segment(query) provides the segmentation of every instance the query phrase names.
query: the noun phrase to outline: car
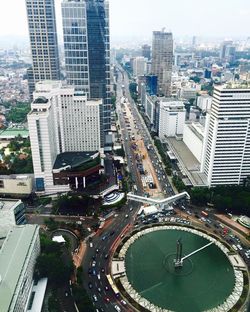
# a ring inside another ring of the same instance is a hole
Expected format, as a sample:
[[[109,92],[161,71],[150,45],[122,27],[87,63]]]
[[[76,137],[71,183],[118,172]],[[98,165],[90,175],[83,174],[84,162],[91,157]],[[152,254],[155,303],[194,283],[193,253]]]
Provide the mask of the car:
[[[134,209],[132,207],[128,210],[132,211]]]
[[[101,292],[101,288],[99,286],[97,289],[100,294]]]
[[[92,271],[92,275],[96,276],[94,275],[96,275],[96,270],[94,268]]]
[[[99,301],[98,300],[96,295],[93,295],[92,297],[95,302]]]
[[[93,285],[90,281],[88,284],[89,289],[92,289],[93,287]]]
[[[88,274],[92,274],[92,268],[89,268],[88,270]]]
[[[237,246],[238,250],[243,250],[242,246],[239,244],[235,245]]]
[[[92,267],[95,267],[96,266],[96,262],[95,259],[92,263]]]
[[[110,287],[106,286],[103,288],[107,291],[110,289],[108,288]]]
[[[128,218],[130,216],[127,214],[126,213],[125,218]]]
[[[106,259],[108,259],[109,255],[107,254],[105,254],[104,257]]]
[[[96,252],[97,253],[99,253],[99,249],[97,247]]]
[[[104,299],[106,303],[109,303],[110,302],[110,298],[109,297],[105,297]]]
[[[119,312],[121,311],[121,309],[118,305],[114,305],[115,310]]]
[[[103,268],[101,268],[101,272],[104,273],[105,271],[105,269]]]
[[[111,231],[109,234],[110,236],[114,235],[115,231]]]
[[[124,306],[127,305],[127,304],[125,300],[121,300],[121,302]]]
[[[102,238],[103,242],[106,238],[106,235],[105,234]]]
[[[98,273],[97,276],[98,280],[100,280],[100,273]]]
[[[94,256],[91,257],[93,258],[91,259],[96,260],[96,257]]]

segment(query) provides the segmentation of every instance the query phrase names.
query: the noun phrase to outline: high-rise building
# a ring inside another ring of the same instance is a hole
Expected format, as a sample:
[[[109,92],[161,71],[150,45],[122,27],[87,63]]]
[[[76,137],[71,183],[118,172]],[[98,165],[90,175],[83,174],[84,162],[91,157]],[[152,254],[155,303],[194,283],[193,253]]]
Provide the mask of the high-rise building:
[[[94,98],[103,99],[103,105],[101,108],[101,144],[104,145],[105,134],[111,129],[111,102],[110,79],[110,49],[109,26],[109,3],[105,0],[101,1],[97,0],[64,0],[62,4],[62,9],[65,55],[66,71],[68,83],[85,92],[89,98]]]
[[[59,58],[58,47],[56,23],[54,0],[26,0],[26,5],[28,21],[29,32],[32,61],[32,68],[29,68],[28,73],[29,87],[30,97],[35,89],[35,83],[39,81],[48,79],[51,80],[59,80],[60,78]]]
[[[241,184],[246,178],[250,176],[250,87],[246,85],[235,85],[231,83],[223,86],[216,86],[213,93],[213,99],[210,113],[207,116],[203,148],[203,155],[202,159],[201,170],[207,177],[208,186],[237,184]]]
[[[174,137],[177,135],[182,135],[183,133],[184,125],[185,121],[186,111],[184,104],[182,101],[178,101],[171,99],[161,99],[160,103],[159,118],[159,137],[160,139],[164,139],[166,137]]]
[[[232,47],[233,43],[233,41],[231,40],[226,40],[221,44],[220,53],[220,59],[223,60],[225,59],[228,53],[228,51],[230,51],[229,47]]]
[[[67,83],[72,86],[74,86],[76,91],[83,91],[88,97],[90,96],[89,75],[88,45],[87,30],[86,5],[86,1],[76,1],[64,0],[61,5],[62,7],[62,21],[63,25],[64,45],[65,64]]]
[[[17,226],[13,227],[8,233],[1,247],[0,252],[0,291],[1,295],[0,306],[0,311],[16,312],[17,311],[27,311],[30,296],[32,292],[33,279],[33,275],[35,268],[36,260],[40,252],[39,225],[30,225]],[[43,300],[41,292],[39,293],[41,304]],[[40,311],[38,306],[36,306],[36,311]]]
[[[150,45],[144,44],[142,47],[142,55],[143,57],[148,59],[149,61],[151,58],[151,49]]]
[[[152,58],[152,73],[158,77],[158,95],[171,96],[171,78],[172,74],[173,52],[173,40],[172,33],[167,32],[163,31],[153,31]]]
[[[62,153],[67,152],[98,152],[101,146],[100,139],[100,108],[102,105],[102,99],[87,100],[86,96],[76,92],[73,87],[63,87],[61,82],[51,81],[45,81],[36,84],[36,90],[33,95],[34,99],[31,105],[31,111],[28,115],[28,121],[31,145],[34,173],[38,188],[54,191],[54,183],[53,170],[57,156]],[[80,157],[75,156],[76,163],[79,162]],[[69,189],[65,185],[64,188]]]
[[[137,77],[139,76],[143,76],[146,72],[146,64],[147,60],[144,57],[140,56],[139,57],[135,57],[133,60],[133,67],[132,65],[133,71],[133,75]]]
[[[157,93],[157,76],[153,75],[147,75],[146,78],[146,90],[147,92],[150,96],[158,94]]]

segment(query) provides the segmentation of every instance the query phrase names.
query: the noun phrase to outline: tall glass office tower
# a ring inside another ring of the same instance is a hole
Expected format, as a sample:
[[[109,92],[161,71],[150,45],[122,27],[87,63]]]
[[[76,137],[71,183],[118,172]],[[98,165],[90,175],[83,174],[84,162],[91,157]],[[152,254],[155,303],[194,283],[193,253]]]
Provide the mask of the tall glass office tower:
[[[110,84],[110,49],[109,26],[109,3],[105,0],[63,0],[62,5],[63,33],[64,37],[65,60],[67,80],[68,83],[75,86],[78,90],[86,93],[89,98],[101,98],[103,102],[101,113],[102,126],[101,127],[101,141],[103,146],[105,134],[111,127],[110,111],[111,107]]]
[[[90,96],[89,79],[89,69],[88,46],[87,30],[86,9],[86,5],[85,1],[76,1],[64,0],[62,3],[62,12],[63,24],[64,44],[65,66],[67,77],[67,83],[74,86],[75,90],[84,92],[88,97]]]
[[[26,5],[29,31],[32,60],[32,68],[30,68],[28,72],[29,82],[29,89],[31,97],[35,87],[35,83],[42,80],[59,80],[60,78],[59,58],[58,47],[56,24],[54,0],[26,0]]]

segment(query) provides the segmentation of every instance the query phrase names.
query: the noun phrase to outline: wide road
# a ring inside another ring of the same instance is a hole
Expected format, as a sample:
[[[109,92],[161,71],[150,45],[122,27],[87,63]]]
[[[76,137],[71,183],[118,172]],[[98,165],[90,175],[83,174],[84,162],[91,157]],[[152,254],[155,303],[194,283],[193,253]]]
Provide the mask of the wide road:
[[[124,303],[121,298],[117,298],[114,293],[110,288],[106,275],[110,273],[110,256],[112,253],[111,248],[114,242],[122,239],[121,235],[126,228],[133,226],[136,213],[139,208],[140,204],[130,201],[125,206],[106,222],[106,226],[102,229],[93,237],[91,242],[88,242],[88,247],[82,265],[84,273],[84,285],[98,312],[99,311],[130,311],[134,311],[129,305]],[[117,86],[117,103],[116,103],[118,119],[121,131],[121,138],[123,143],[127,161],[128,169],[131,175],[131,179],[136,186],[138,195],[144,194],[141,178],[136,165],[135,156],[129,140],[129,134],[122,111],[121,100],[123,96],[129,99],[131,109],[132,117],[136,122],[138,132],[144,140],[145,146],[151,144],[152,148],[148,152],[149,156],[156,171],[158,179],[165,194],[173,195],[173,191],[166,177],[158,154],[154,147],[150,134],[144,122],[137,109],[136,105],[132,99],[129,92],[129,81],[127,75],[120,69]]]
[[[93,237],[92,241],[88,243],[88,248],[82,264],[84,271],[84,285],[88,292],[96,308],[100,311],[117,311],[114,307],[116,305],[120,306],[121,311],[129,311],[128,307],[123,305],[121,302],[121,298],[116,298],[107,281],[106,274],[110,274],[110,269],[109,267],[110,263],[111,247],[115,240],[121,240],[121,234],[128,224],[133,224],[134,220],[134,215],[138,207],[138,203],[131,203],[123,207],[121,211],[118,211],[116,215],[106,222],[108,226],[99,231],[97,235]],[[95,301],[93,297],[95,295],[98,301]],[[92,285],[92,289],[88,287]],[[104,289],[108,286],[108,290]]]

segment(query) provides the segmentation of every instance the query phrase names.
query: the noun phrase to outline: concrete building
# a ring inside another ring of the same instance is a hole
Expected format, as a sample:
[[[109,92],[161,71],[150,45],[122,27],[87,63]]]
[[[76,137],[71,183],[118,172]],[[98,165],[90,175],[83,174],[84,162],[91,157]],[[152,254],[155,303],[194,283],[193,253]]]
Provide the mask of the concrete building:
[[[59,80],[60,78],[59,58],[58,47],[56,23],[54,0],[44,0],[40,1],[34,0],[26,0],[26,6],[30,41],[30,45],[32,58],[32,68],[30,68],[28,72],[29,90],[31,98],[35,87],[35,83],[42,80]]]
[[[191,99],[195,99],[197,95],[197,92],[200,91],[200,88],[196,86],[184,86],[179,89],[178,97],[184,99],[190,100]]]
[[[143,57],[148,59],[149,61],[151,58],[151,46],[146,44],[145,43],[142,47],[142,55]]]
[[[95,99],[102,99],[101,114],[101,145],[104,146],[105,141],[105,137],[111,129],[111,97],[110,74],[110,47],[109,24],[109,2],[106,0],[101,1],[97,0],[64,0],[62,3],[62,12],[64,39],[65,57],[65,61],[67,76],[67,81],[77,89],[87,93],[88,98]]]
[[[208,95],[200,95],[202,96],[198,96],[197,101],[197,106],[204,112],[206,112],[211,109],[212,99],[212,97]]]
[[[172,33],[166,32],[162,31],[153,31],[152,58],[152,74],[158,76],[158,95],[171,96],[171,78],[172,74],[173,52],[173,40]]]
[[[1,225],[0,230],[0,238],[5,237],[9,230],[13,227],[17,225],[22,225],[26,223],[25,214],[25,207],[22,201],[21,200],[11,199],[0,198],[0,221]]]
[[[54,190],[54,185],[52,171],[57,155],[64,152],[70,152],[97,151],[101,148],[100,137],[100,108],[102,104],[102,100],[87,100],[87,97],[75,92],[73,87],[63,87],[61,82],[55,82],[47,81],[36,84],[36,91],[33,96],[34,100],[31,106],[31,111],[28,115],[28,119],[34,171],[37,189]],[[61,186],[62,190],[69,190],[66,186]]]
[[[133,71],[133,75],[137,77],[140,76],[142,76],[146,74],[146,65],[147,61],[144,57],[140,56],[139,57],[135,57],[133,60],[133,66],[132,64]]]
[[[183,135],[183,141],[191,152],[195,157],[198,161],[200,164],[202,160],[203,145],[204,135],[204,128],[200,123],[196,122],[191,122],[193,123],[186,123],[184,124]]]
[[[186,112],[184,104],[182,101],[178,101],[171,99],[162,99],[161,98],[159,108],[160,106],[159,117],[159,138],[163,140],[166,137],[174,137],[183,134],[183,130],[185,121]]]
[[[33,283],[33,276],[36,260],[40,252],[39,225],[26,225],[24,226],[13,227],[9,232],[3,243],[2,247],[0,250],[0,292],[1,296],[0,305],[0,311],[5,312],[9,312],[26,311],[29,297]]]
[[[214,88],[213,99],[211,111],[207,116],[205,131],[204,147],[201,168],[202,172],[204,172],[207,178],[207,186],[239,184],[243,183],[244,179],[250,176],[250,89],[249,85],[226,84],[228,85],[218,86]]]
[[[11,174],[13,175],[0,175],[0,194],[5,194],[16,196],[14,195],[22,196],[31,194],[32,190],[32,183],[33,179],[31,175],[24,175],[26,174],[21,175],[17,175]]]

